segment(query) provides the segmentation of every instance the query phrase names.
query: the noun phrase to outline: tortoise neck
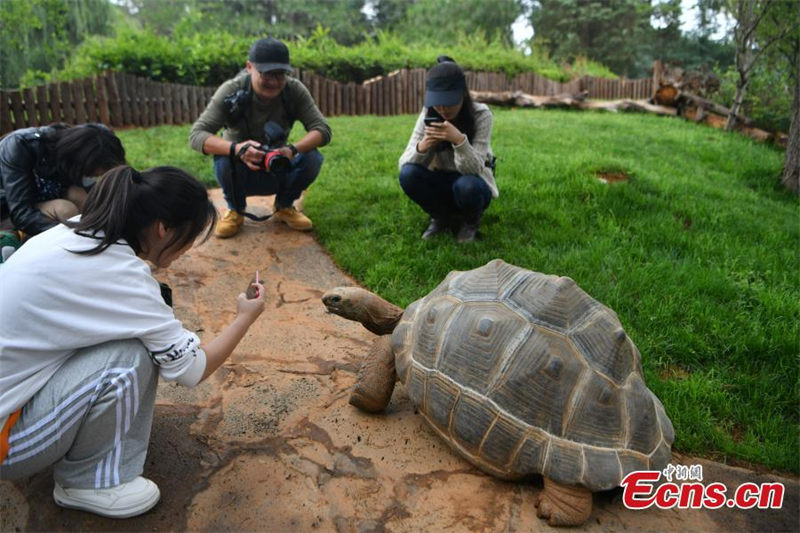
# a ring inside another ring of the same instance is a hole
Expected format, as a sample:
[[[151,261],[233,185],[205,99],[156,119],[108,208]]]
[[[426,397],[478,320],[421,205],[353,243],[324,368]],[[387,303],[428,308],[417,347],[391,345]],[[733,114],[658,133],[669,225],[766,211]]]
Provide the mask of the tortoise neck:
[[[366,316],[362,323],[367,330],[379,335],[383,335],[391,333],[395,328],[399,322],[404,310],[396,306],[377,296],[375,296],[366,307]]]

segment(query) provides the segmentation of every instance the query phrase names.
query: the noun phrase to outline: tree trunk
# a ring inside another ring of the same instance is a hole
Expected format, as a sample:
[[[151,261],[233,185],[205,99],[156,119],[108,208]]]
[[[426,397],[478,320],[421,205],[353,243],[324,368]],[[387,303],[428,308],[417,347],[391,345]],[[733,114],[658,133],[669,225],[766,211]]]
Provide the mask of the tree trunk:
[[[732,131],[735,127],[737,123],[739,114],[749,80],[749,71],[740,71],[740,76],[736,86],[736,92],[727,119],[725,127],[725,131]]]
[[[788,142],[786,152],[786,157],[781,180],[781,184],[796,194],[800,194],[800,54],[797,54],[796,61],[795,81],[794,92],[792,118]]]
[[[738,0],[735,13],[736,23],[734,29],[735,63],[736,69],[739,75],[736,86],[736,91],[725,126],[725,131],[732,131],[736,125],[739,112],[749,81],[750,71],[753,65],[753,54],[751,48],[757,21],[755,14],[755,6],[753,0]]]

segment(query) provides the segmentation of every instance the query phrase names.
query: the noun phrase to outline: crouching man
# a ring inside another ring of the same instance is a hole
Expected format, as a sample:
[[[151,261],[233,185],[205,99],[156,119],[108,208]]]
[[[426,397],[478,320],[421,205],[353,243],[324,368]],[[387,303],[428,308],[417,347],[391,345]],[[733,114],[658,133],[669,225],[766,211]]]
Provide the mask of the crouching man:
[[[311,230],[312,221],[294,207],[294,203],[318,176],[324,159],[317,149],[331,141],[331,129],[307,89],[299,80],[292,78],[288,47],[274,37],[257,40],[250,49],[245,71],[220,86],[190,131],[190,146],[201,153],[213,154],[215,176],[224,193],[228,208],[215,227],[215,236],[225,238],[235,236],[243,223],[247,196],[276,195],[272,218],[298,230]],[[295,120],[302,123],[308,133],[293,145],[285,142]],[[222,137],[216,134],[223,128]]]

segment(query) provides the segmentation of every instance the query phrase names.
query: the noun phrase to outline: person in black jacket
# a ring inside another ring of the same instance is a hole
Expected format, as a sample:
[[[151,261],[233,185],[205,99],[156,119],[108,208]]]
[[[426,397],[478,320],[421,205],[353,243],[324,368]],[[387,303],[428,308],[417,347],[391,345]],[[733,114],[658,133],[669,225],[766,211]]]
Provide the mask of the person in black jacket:
[[[75,126],[59,124],[21,129],[11,132],[0,141],[0,219],[10,218],[13,227],[24,232],[26,237],[38,234],[56,225],[58,221],[68,219],[80,213],[88,191],[96,177],[117,166],[125,163],[125,152],[121,142],[109,128],[100,123],[88,123]]]

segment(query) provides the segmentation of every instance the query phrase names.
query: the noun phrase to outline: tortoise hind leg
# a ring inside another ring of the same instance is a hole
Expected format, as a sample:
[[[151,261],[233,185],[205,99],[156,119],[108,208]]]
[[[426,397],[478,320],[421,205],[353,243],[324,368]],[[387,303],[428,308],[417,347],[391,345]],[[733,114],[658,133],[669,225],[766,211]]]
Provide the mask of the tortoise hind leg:
[[[364,411],[371,412],[380,412],[387,406],[391,398],[396,379],[395,360],[391,344],[391,335],[383,335],[376,340],[363,362],[358,374],[357,381],[350,396],[349,403]]]
[[[582,486],[559,484],[544,476],[544,488],[537,498],[537,517],[548,519],[549,526],[574,526],[583,524],[590,516],[592,508],[592,492]]]

